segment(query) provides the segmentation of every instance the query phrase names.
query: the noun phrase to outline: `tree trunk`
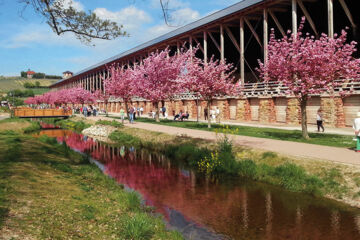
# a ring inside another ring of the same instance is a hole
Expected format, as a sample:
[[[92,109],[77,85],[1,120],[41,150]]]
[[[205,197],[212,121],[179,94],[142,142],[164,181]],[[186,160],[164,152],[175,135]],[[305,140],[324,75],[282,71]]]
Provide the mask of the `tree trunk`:
[[[308,139],[309,139],[309,137],[307,127],[307,116],[306,111],[307,99],[306,97],[302,97],[300,100],[301,116],[301,120],[302,134],[303,138]]]
[[[124,100],[124,102],[126,114],[130,122],[130,117],[128,109],[128,105],[126,100]]]
[[[207,101],[207,105],[208,113],[207,111],[208,123],[208,128],[211,128],[211,123],[210,114],[210,110],[211,100],[209,100]]]
[[[197,96],[196,103],[196,108],[197,118],[197,122],[199,122],[199,99]]]
[[[106,118],[107,116],[108,118],[108,103],[106,100],[105,105]]]
[[[155,118],[156,122],[160,122],[159,115],[159,103],[157,102],[154,103],[156,110]]]

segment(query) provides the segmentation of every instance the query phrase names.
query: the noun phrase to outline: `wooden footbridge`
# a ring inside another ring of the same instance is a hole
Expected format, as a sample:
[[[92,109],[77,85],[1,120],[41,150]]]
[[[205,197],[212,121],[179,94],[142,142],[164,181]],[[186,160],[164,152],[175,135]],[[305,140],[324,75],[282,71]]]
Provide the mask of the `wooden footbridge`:
[[[71,116],[72,114],[72,110],[58,109],[40,109],[22,108],[18,108],[14,109],[14,115],[15,117],[24,118],[67,118]]]

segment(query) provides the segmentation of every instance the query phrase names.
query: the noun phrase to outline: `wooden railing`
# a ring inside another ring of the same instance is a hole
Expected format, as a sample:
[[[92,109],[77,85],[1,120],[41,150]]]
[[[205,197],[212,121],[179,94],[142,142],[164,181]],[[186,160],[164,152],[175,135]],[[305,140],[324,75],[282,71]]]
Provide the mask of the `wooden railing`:
[[[71,110],[57,109],[40,109],[22,108],[18,108],[14,109],[14,115],[15,117],[26,118],[36,118],[49,117],[68,117],[72,115],[72,111]]]

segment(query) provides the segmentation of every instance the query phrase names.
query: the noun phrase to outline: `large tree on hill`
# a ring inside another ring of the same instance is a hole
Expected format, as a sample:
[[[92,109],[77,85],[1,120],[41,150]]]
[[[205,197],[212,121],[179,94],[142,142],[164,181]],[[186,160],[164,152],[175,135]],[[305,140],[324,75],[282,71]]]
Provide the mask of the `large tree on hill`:
[[[344,83],[340,80],[350,79],[353,81],[359,81],[360,73],[360,59],[356,59],[352,56],[356,49],[356,42],[347,43],[347,32],[343,29],[340,35],[335,34],[333,39],[324,34],[318,39],[308,33],[303,35],[302,31],[305,18],[303,18],[297,34],[283,37],[282,39],[276,39],[272,28],[268,49],[268,57],[266,65],[260,62],[260,73],[265,82],[276,81],[288,88],[288,93],[294,95],[299,100],[301,111],[301,118],[302,134],[305,139],[308,139],[306,107],[308,99],[313,95],[325,93],[333,94],[335,88]]]

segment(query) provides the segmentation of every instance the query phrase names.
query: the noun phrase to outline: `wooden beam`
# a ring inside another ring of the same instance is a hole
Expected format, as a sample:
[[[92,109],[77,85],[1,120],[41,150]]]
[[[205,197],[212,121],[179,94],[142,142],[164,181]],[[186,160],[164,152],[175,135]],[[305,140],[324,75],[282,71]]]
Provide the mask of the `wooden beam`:
[[[245,79],[244,78],[245,73],[244,68],[244,19],[242,16],[240,19],[240,53],[240,77],[242,85],[243,87]]]
[[[292,0],[291,5],[292,3],[292,34],[296,35],[297,33],[297,0]]]
[[[244,17],[244,20],[247,25],[255,38],[261,47],[263,47],[260,39],[254,28],[252,26],[250,22],[248,21],[246,17]]]
[[[265,7],[263,10],[263,43],[264,49],[263,47],[264,55],[264,64],[267,65],[268,49],[268,15],[267,10]]]
[[[224,28],[222,23],[220,26],[220,50],[221,48],[220,57],[221,62],[224,62],[225,58],[224,43]]]
[[[339,1],[347,16],[353,28],[357,27],[356,26],[355,22],[354,21],[351,13],[347,5],[344,0],[339,0]]]
[[[276,16],[273,12],[273,11],[269,9],[268,12],[274,21],[278,29],[281,33],[284,38],[285,36],[285,32],[283,28],[278,20]]]
[[[225,29],[230,39],[240,54],[240,46],[238,44],[236,39],[229,28],[227,27],[229,26],[225,26]]]
[[[208,49],[207,40],[207,33],[205,30],[203,33],[204,49],[204,63],[207,63],[208,59],[207,53]]]
[[[303,0],[297,0],[299,5],[299,6],[304,14],[310,25],[316,36],[317,37],[319,36],[318,31],[317,33],[316,27],[309,13],[305,7],[302,1]]]
[[[219,52],[221,52],[220,47],[218,43],[214,37],[213,36],[211,32],[208,32],[209,35],[213,42],[217,48]]]
[[[331,38],[333,38],[334,34],[334,30],[333,15],[333,0],[327,0],[328,19],[328,36]]]
[[[199,48],[202,52],[204,55],[204,49],[203,48],[197,39],[198,38],[193,37],[193,38],[197,44]]]

